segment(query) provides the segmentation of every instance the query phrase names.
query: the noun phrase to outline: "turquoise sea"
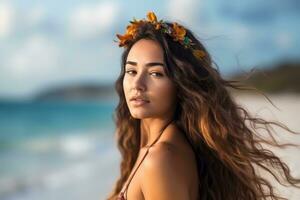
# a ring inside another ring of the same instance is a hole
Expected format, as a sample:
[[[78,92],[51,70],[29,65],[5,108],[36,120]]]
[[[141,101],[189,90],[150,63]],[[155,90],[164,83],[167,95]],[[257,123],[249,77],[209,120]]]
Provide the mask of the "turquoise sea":
[[[102,199],[110,188],[113,180],[112,176],[116,176],[117,172],[117,165],[119,157],[114,139],[114,130],[113,113],[116,106],[115,102],[88,101],[74,102],[50,101],[52,102],[0,102],[0,199],[98,199]],[[106,172],[111,172],[111,176]]]

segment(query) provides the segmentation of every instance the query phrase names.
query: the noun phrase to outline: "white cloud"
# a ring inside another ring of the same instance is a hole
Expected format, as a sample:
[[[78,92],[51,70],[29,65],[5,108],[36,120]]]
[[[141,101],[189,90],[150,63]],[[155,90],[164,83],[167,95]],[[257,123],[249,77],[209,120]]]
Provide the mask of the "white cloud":
[[[292,46],[293,40],[293,39],[290,33],[286,32],[281,32],[277,34],[276,33],[274,40],[275,40],[275,44],[280,48],[284,50],[288,49]]]
[[[2,62],[0,78],[1,90],[1,95],[8,95],[8,96],[17,94],[22,96],[23,95],[28,95],[39,88],[52,79],[59,70],[60,59],[60,51],[58,47],[55,43],[51,41],[47,38],[41,35],[33,35],[21,44],[5,58]]]
[[[113,27],[116,19],[116,15],[119,11],[119,5],[114,2],[103,2],[96,5],[89,4],[87,5],[82,5],[74,9],[70,16],[69,22],[70,24],[69,30],[71,35],[75,36],[77,38],[87,38],[99,35],[112,27]]]
[[[15,11],[12,5],[8,3],[3,2],[1,3],[0,1],[0,38],[4,38],[8,36],[12,32],[13,28],[13,23],[15,15]]]
[[[52,42],[43,36],[39,35],[34,35],[29,38],[25,43],[16,50],[10,59],[8,63],[10,73],[14,78],[31,77],[34,73],[36,76],[38,72],[39,75],[50,72],[54,68],[58,66],[59,58],[59,50],[57,46]]]
[[[43,20],[47,17],[46,14],[46,8],[41,5],[38,4],[30,7],[28,11],[25,11],[21,9],[18,9],[18,7],[15,7],[8,1],[1,2],[1,0],[0,1],[0,38],[4,39],[10,36],[14,33],[25,32],[28,30],[32,30],[33,27],[43,23]]]
[[[33,26],[37,25],[43,21],[45,19],[46,15],[46,11],[45,7],[44,7],[40,5],[37,5],[33,7],[28,14],[27,19],[27,21],[28,25]]]
[[[202,8],[199,0],[168,0],[166,6],[167,15],[170,20],[173,20],[181,22],[186,25],[191,25],[197,22],[199,19],[198,20],[199,13],[201,9]]]
[[[252,30],[244,24],[238,23],[231,23],[231,25],[226,26],[228,27],[232,27],[229,29],[223,26],[223,30],[219,31],[225,33],[224,39],[228,42],[226,46],[230,46],[232,50],[236,52],[244,49],[244,50],[251,46],[251,44],[250,43],[257,38],[257,35],[254,34]]]
[[[68,83],[84,81],[108,81],[116,78],[120,67],[118,60],[114,59],[120,54],[120,49],[114,45],[108,40],[102,44],[96,52],[92,50],[83,50],[80,48],[76,48],[71,51],[64,51],[69,47],[60,46],[55,40],[53,41],[42,35],[36,34],[17,45],[9,53],[8,51],[6,58],[2,60],[0,77],[0,96],[12,96],[26,98],[35,93],[48,87],[63,85],[63,84]]]

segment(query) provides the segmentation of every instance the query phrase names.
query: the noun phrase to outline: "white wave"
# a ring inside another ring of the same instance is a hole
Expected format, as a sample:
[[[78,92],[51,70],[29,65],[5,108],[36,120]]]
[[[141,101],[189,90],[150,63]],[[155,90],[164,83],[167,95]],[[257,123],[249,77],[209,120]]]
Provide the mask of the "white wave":
[[[96,145],[92,138],[87,137],[83,136],[75,135],[71,135],[60,138],[59,144],[60,142],[60,147],[63,152],[70,156],[80,156],[85,155],[94,150]]]
[[[85,133],[74,131],[71,133],[63,133],[59,135],[55,133],[55,136],[49,136],[39,137],[20,142],[17,147],[29,152],[40,153],[59,153],[72,158],[87,155],[96,151],[97,147],[101,146],[106,147],[106,142],[111,143],[113,139],[113,135],[105,134],[104,132],[96,131]]]

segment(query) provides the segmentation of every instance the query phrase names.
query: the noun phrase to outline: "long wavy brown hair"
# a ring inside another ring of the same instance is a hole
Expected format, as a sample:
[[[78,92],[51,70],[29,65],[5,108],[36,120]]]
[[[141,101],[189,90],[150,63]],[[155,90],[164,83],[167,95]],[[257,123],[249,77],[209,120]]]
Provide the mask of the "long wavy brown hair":
[[[241,81],[233,80],[225,80],[220,74],[216,65],[205,48],[191,31],[185,27],[187,36],[196,44],[197,48],[205,52],[206,56],[201,59],[194,57],[190,49],[186,49],[168,35],[155,30],[151,24],[147,23],[139,27],[136,38],[124,49],[121,60],[121,72],[114,85],[119,97],[119,102],[115,110],[116,137],[122,160],[120,166],[120,176],[108,198],[110,200],[116,199],[131,171],[137,158],[140,145],[140,119],[132,118],[125,100],[123,88],[123,80],[127,56],[134,43],[143,38],[158,42],[164,50],[164,58],[167,65],[165,69],[167,75],[173,82],[177,89],[177,106],[174,118],[175,124],[186,136],[196,155],[199,178],[199,199],[204,200],[233,200],[283,199],[287,199],[276,195],[274,191],[274,186],[257,172],[257,166],[271,174],[281,185],[285,183],[299,188],[300,179],[293,177],[287,164],[283,161],[270,150],[263,147],[262,143],[276,147],[283,148],[287,146],[298,146],[290,143],[281,144],[272,136],[272,126],[277,126],[287,131],[291,134],[299,134],[278,121],[268,121],[261,118],[254,117],[234,101],[232,94],[229,90],[255,90],[255,88],[246,87]],[[270,139],[263,138],[258,132],[258,128],[266,130]],[[285,178],[281,181],[278,176],[277,171]],[[266,95],[262,94],[272,103]],[[172,26],[171,22],[165,22]]]

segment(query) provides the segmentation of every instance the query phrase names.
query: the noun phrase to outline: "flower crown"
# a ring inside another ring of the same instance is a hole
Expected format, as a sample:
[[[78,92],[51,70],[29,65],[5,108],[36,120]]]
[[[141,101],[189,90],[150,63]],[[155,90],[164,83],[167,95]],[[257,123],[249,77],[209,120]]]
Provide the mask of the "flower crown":
[[[175,22],[170,26],[162,20],[158,21],[156,15],[152,12],[148,12],[147,15],[147,20],[144,19],[140,20],[136,20],[134,17],[133,21],[130,21],[131,24],[127,26],[125,35],[116,34],[119,40],[119,47],[125,46],[129,43],[128,42],[134,39],[136,35],[138,29],[140,25],[147,23],[151,23],[155,28],[155,30],[159,30],[169,35],[173,38],[174,41],[177,41],[185,47],[183,48],[190,48],[192,51],[194,56],[200,59],[204,57],[205,57],[205,52],[202,50],[196,49],[195,45],[190,38],[186,36],[186,31],[183,26],[182,26]]]

